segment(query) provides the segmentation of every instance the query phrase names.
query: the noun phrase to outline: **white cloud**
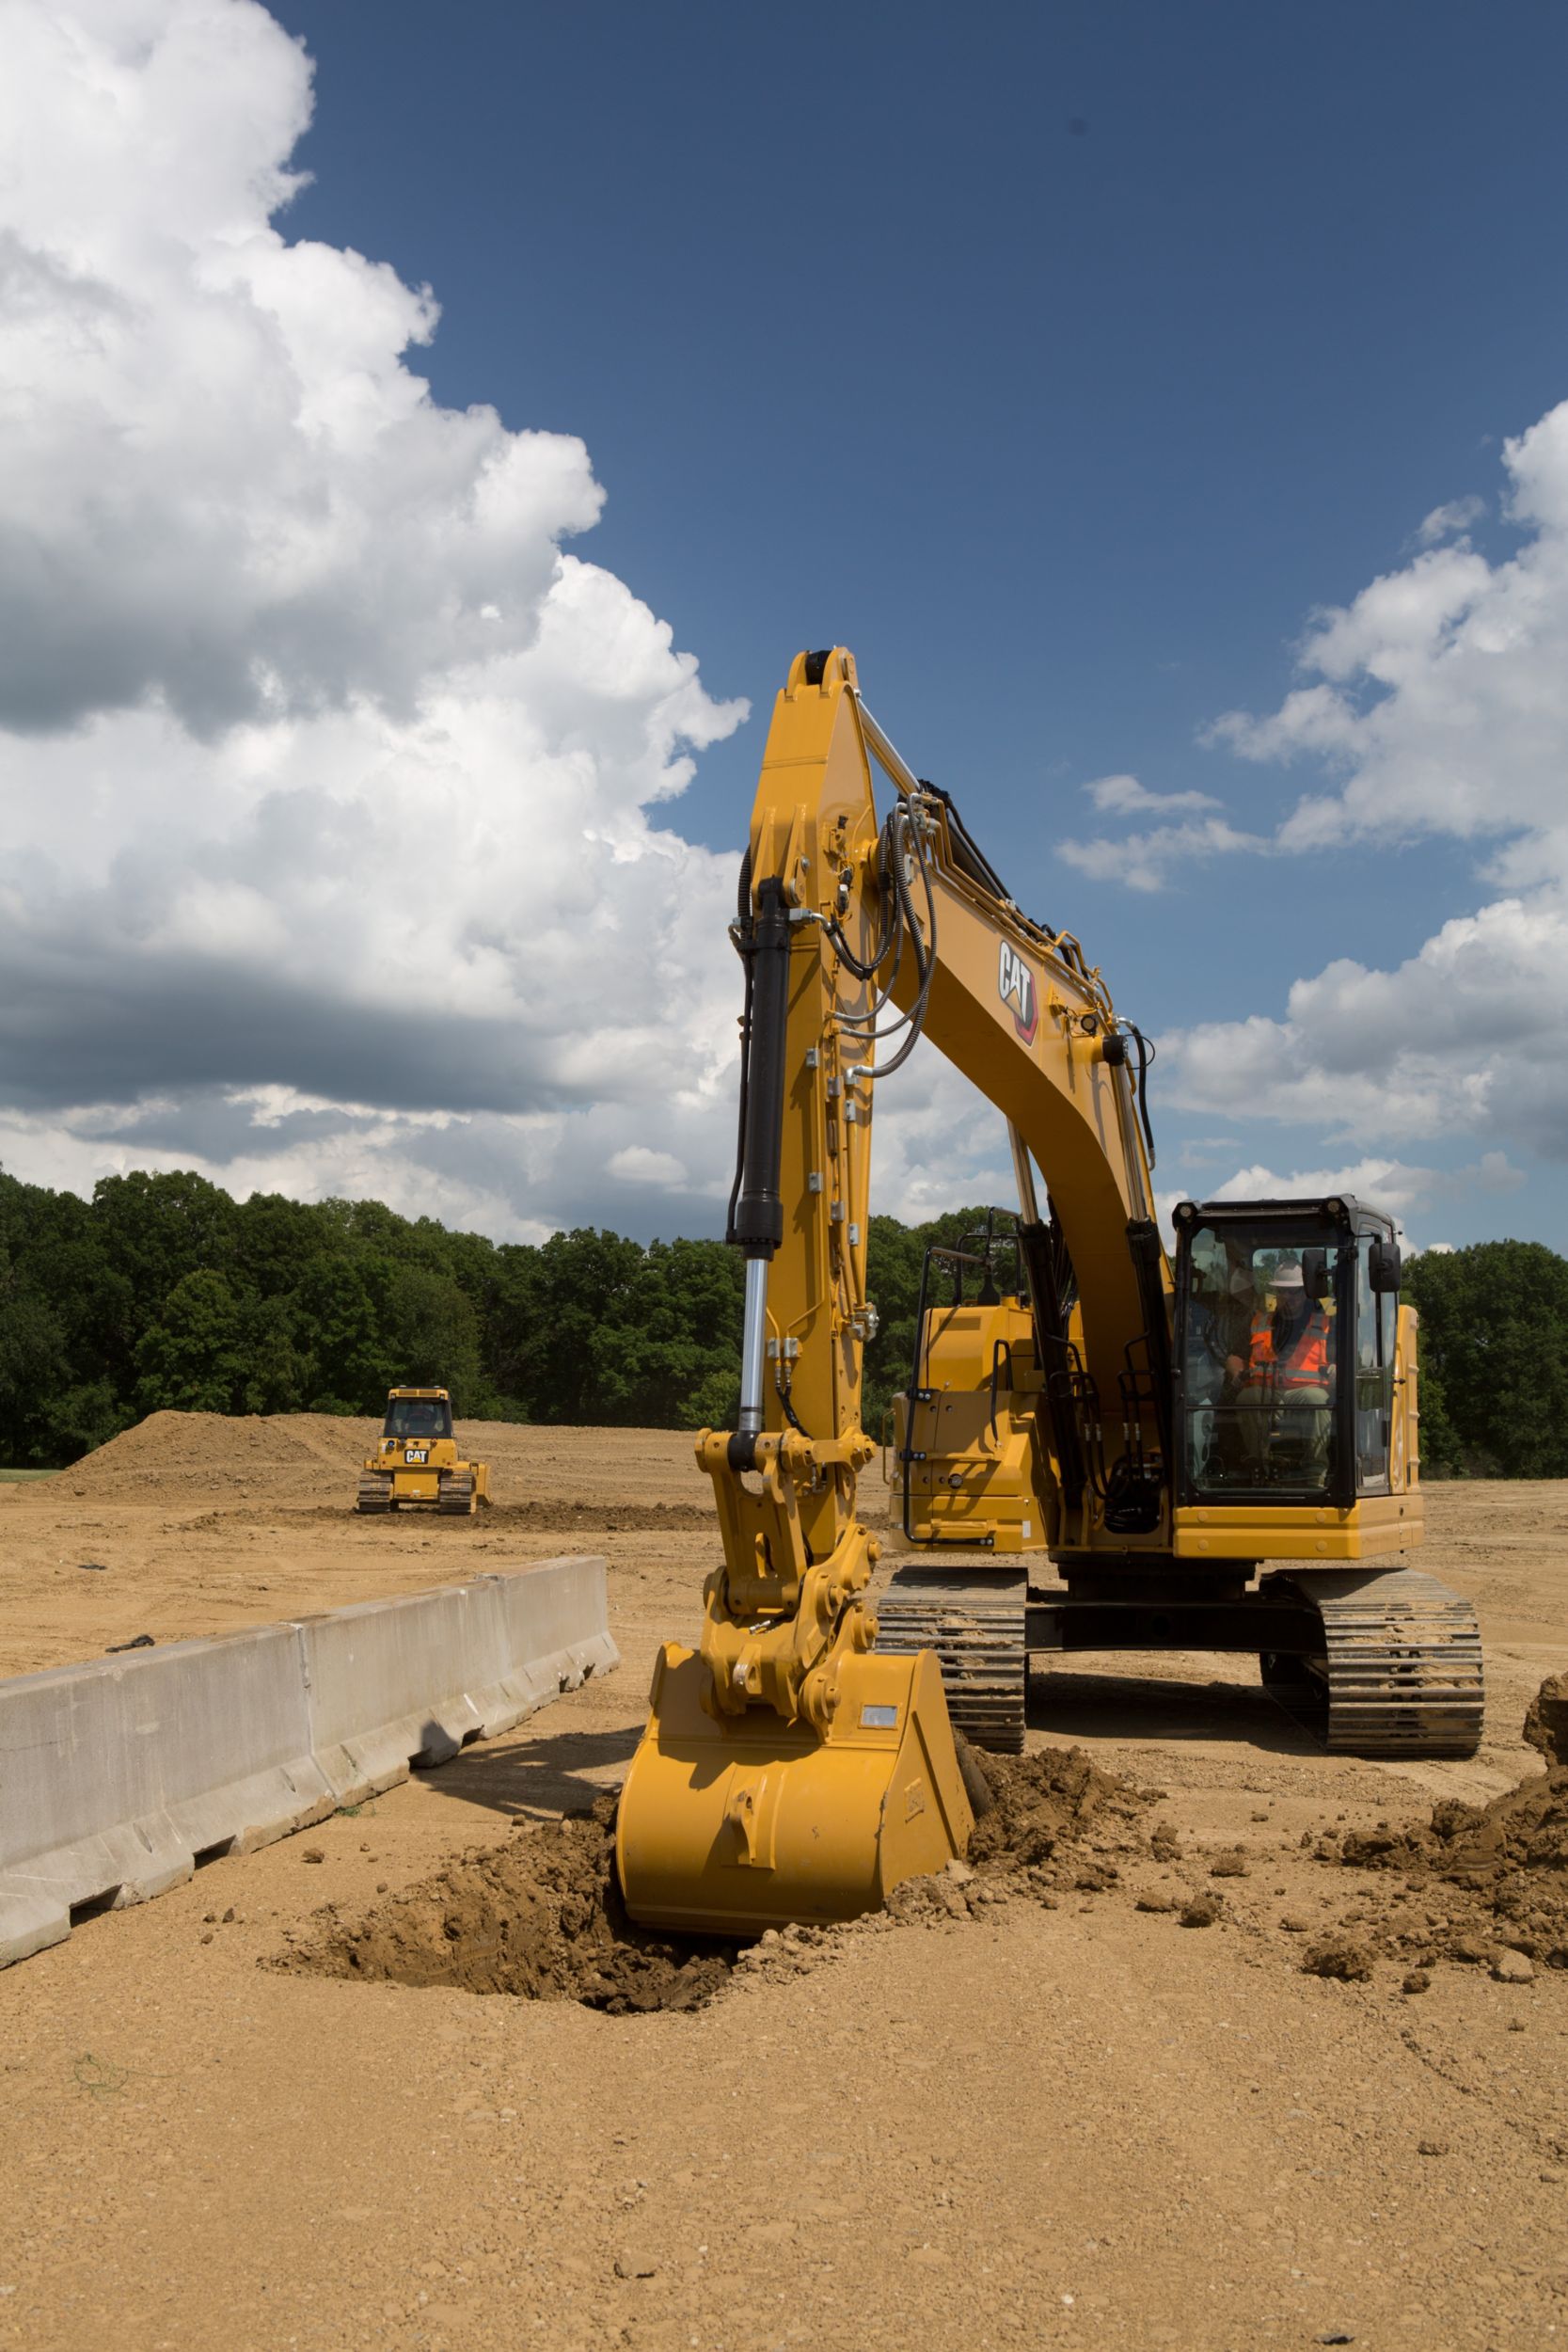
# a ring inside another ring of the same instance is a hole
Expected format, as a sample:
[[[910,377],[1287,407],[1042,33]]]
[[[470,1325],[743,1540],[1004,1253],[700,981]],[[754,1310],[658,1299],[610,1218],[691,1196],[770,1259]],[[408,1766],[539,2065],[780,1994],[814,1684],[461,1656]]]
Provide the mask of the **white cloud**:
[[[1503,893],[1440,924],[1415,955],[1389,970],[1343,960],[1293,984],[1282,1021],[1257,1015],[1167,1036],[1163,1073],[1180,1104],[1315,1122],[1326,1136],[1374,1147],[1468,1131],[1560,1159],[1568,1158],[1568,402],[1504,446],[1508,515],[1523,534],[1514,553],[1492,564],[1464,541],[1435,544],[1474,518],[1468,501],[1435,510],[1418,535],[1428,543],[1409,563],[1314,620],[1301,651],[1304,680],[1272,714],[1228,713],[1212,736],[1249,761],[1314,761],[1326,773],[1279,829],[1281,853],[1446,836],[1482,848],[1481,878]]]
[[[1427,515],[1418,528],[1416,538],[1420,547],[1429,547],[1444,539],[1465,532],[1486,512],[1485,501],[1477,496],[1468,496],[1441,504]]]
[[[598,516],[602,496],[580,441],[439,406],[407,359],[436,329],[434,297],[356,253],[287,240],[272,218],[295,185],[290,158],[310,111],[304,53],[249,0],[0,0],[7,60],[0,104],[0,755],[7,778],[8,857],[0,897],[0,1152],[14,1173],[81,1185],[121,1166],[198,1166],[239,1188],[364,1192],[500,1232],[607,1214],[656,1106],[660,1184],[705,1195],[728,1179],[738,977],[725,936],[736,867],[650,821],[746,708],[711,700],[666,626],[614,576],[561,549]]]
[[[1171,1192],[1159,1195],[1159,1211],[1168,1227],[1176,1203],[1184,1197],[1213,1200],[1304,1200],[1348,1195],[1392,1216],[1402,1233],[1406,1220],[1439,1205],[1485,1197],[1501,1197],[1518,1190],[1526,1178],[1500,1152],[1490,1152],[1477,1163],[1452,1171],[1381,1156],[1369,1156],[1281,1173],[1263,1162],[1241,1167],[1223,1182],[1190,1193]]]
[[[1510,516],[1527,534],[1515,554],[1494,564],[1466,546],[1428,548],[1401,570],[1377,579],[1349,605],[1318,615],[1300,651],[1302,671],[1325,682],[1297,690],[1269,717],[1232,712],[1217,723],[1215,734],[1246,758],[1274,760],[1323,755],[1345,772],[1338,791],[1306,799],[1284,829],[1285,846],[1302,849],[1356,837],[1389,839],[1439,832],[1465,839],[1553,828],[1562,822],[1568,723],[1568,401],[1504,447]]]
[[[1065,862],[1093,880],[1115,882],[1141,892],[1156,892],[1167,886],[1175,867],[1237,852],[1267,854],[1273,847],[1267,837],[1241,831],[1220,817],[1160,827],[1117,839],[1102,835],[1087,841],[1066,840],[1058,843],[1058,853]]]
[[[666,1187],[683,1185],[688,1182],[688,1172],[683,1164],[672,1154],[639,1145],[626,1147],[612,1154],[608,1164],[609,1173],[624,1182]]]
[[[1120,773],[1094,779],[1083,787],[1097,810],[1118,814],[1142,814],[1213,808],[1220,804],[1212,796],[1194,790],[1162,794],[1149,791],[1134,775]]]

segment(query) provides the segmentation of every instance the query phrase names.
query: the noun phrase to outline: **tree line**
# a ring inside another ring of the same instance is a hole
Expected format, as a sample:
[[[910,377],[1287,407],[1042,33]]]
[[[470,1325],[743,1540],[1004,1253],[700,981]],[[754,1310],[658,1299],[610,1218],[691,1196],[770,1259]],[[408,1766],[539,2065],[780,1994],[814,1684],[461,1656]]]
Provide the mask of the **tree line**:
[[[240,1201],[193,1172],[135,1173],[101,1181],[90,1200],[0,1176],[0,1465],[61,1467],[155,1409],[380,1414],[390,1385],[446,1385],[465,1419],[659,1426],[733,1426],[737,1406],[743,1263],[737,1252],[712,1239],[641,1243],[595,1228],[557,1233],[541,1245],[498,1243],[366,1201],[303,1202],[261,1193]],[[1422,1311],[1423,1447],[1429,1471],[1568,1476],[1568,1262],[1539,1244],[1495,1242],[1411,1263],[1407,1292]],[[863,1421],[874,1434],[910,1363],[923,1254],[929,1242],[955,1243],[979,1220],[970,1209],[912,1228],[882,1216],[869,1222],[869,1286],[881,1324],[866,1353]]]

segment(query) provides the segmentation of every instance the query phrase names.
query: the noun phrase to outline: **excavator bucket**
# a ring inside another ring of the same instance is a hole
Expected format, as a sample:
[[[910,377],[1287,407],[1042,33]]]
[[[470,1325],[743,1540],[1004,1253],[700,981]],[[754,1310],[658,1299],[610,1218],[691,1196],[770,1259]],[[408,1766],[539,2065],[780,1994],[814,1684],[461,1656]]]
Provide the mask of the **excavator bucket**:
[[[655,1667],[650,1720],[625,1783],[617,1818],[617,1864],[627,1911],[644,1926],[742,1937],[786,1925],[843,1921],[879,1907],[901,1880],[938,1871],[966,1851],[973,1825],[937,1662],[929,1651],[908,1656],[856,1653],[840,1662],[840,1706],[826,1734],[757,1707],[721,1724],[700,1706],[703,1665],[696,1653],[667,1643]]]

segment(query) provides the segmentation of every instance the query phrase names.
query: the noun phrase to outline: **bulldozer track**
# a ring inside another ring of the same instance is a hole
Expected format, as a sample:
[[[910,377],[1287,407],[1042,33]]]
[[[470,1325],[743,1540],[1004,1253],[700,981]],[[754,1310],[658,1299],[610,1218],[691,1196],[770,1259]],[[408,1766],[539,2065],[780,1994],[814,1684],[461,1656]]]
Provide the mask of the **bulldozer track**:
[[[1434,1757],[1473,1756],[1481,1740],[1483,1710],[1483,1668],[1479,1627],[1473,1606],[1431,1576],[1413,1569],[1277,1572],[1263,1578],[1261,1590],[1283,1598],[1303,1597],[1316,1610],[1323,1627],[1324,1649],[1315,1658],[1261,1653],[1262,1679],[1271,1695],[1331,1752],[1353,1755]]]
[[[380,1477],[362,1477],[359,1482],[356,1502],[356,1512],[371,1515],[386,1515],[391,1510],[390,1481]]]
[[[448,1516],[468,1516],[473,1512],[474,1480],[471,1472],[453,1472],[442,1480],[436,1504],[437,1514]]]
[[[928,1648],[938,1657],[951,1722],[973,1744],[999,1754],[1023,1753],[1028,1670],[1024,1577],[992,1573],[977,1577],[918,1567],[895,1572],[889,1589],[872,1603],[879,1625],[876,1646],[879,1651],[907,1655]]]

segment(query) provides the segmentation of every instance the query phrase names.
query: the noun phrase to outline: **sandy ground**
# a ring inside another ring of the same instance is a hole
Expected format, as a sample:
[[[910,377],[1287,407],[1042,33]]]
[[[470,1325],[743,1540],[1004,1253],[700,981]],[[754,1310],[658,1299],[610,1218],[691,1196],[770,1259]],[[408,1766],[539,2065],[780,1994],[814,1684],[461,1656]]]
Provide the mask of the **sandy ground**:
[[[0,2344],[149,2347],[604,2345],[641,2347],[1167,2345],[1225,2352],[1340,2342],[1445,2352],[1568,2341],[1568,1972],[1516,1987],[1450,1963],[1415,1998],[1392,1963],[1351,1985],[1304,1975],[1286,1916],[1337,1924],[1360,1899],[1352,1875],[1311,1858],[1320,1830],[1423,1817],[1435,1796],[1491,1797],[1537,1762],[1517,1738],[1529,1692],[1568,1661],[1568,1486],[1434,1486],[1423,1561],[1479,1601],[1491,1677],[1486,1744],[1474,1763],[1391,1767],[1323,1758],[1265,1701],[1246,1661],[1186,1658],[1069,1663],[1036,1675],[1030,1745],[1076,1743],[1162,1799],[1178,1858],[1135,1860],[1111,1891],[1002,1905],[971,1920],[850,1931],[689,2013],[611,2018],[575,2006],[289,1975],[274,1963],[326,1901],[355,1907],[615,1786],[636,1740],[656,1641],[695,1632],[701,1578],[717,1549],[710,1500],[679,1434],[486,1430],[499,1508],[470,1522],[353,1518],[354,1467],[372,1424],[294,1418],[230,1424],[165,1415],[58,1480],[0,1486],[0,1673],[88,1658],[144,1630],[164,1641],[397,1592],[569,1550],[606,1553],[622,1671],[560,1702],[519,1733],[260,1855],[215,1863],[163,1901],[80,1924],[68,1943],[0,1976]],[[1242,1848],[1218,1925],[1191,1932],[1135,1899],[1203,1889],[1212,1859]]]

